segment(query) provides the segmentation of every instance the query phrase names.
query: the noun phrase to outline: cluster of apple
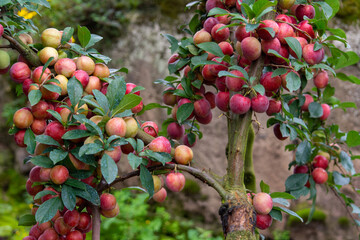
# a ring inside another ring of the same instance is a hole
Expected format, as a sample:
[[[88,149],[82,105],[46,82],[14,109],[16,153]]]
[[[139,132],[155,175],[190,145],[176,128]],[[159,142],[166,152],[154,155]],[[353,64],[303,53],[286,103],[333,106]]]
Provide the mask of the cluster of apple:
[[[105,98],[111,78],[110,70],[104,63],[98,62],[89,56],[81,55],[72,59],[67,57],[66,49],[68,44],[61,44],[62,32],[54,28],[50,28],[43,31],[41,38],[43,47],[38,53],[39,59],[45,66],[31,68],[30,64],[20,55],[17,62],[12,65],[5,66],[4,73],[8,71],[12,80],[21,85],[24,93],[28,98],[32,106],[22,108],[16,111],[13,117],[14,128],[12,130],[17,145],[21,147],[28,147],[30,135],[47,137],[45,141],[37,142],[32,157],[40,157],[40,164],[31,169],[26,185],[27,192],[34,198],[33,215],[47,201],[54,198],[61,199],[63,188],[70,181],[81,182],[96,189],[103,175],[100,162],[102,157],[106,154],[117,164],[120,160],[122,153],[139,155],[130,143],[124,143],[105,148],[106,143],[110,138],[115,139],[135,138],[140,128],[155,138],[139,152],[148,150],[173,154],[174,163],[187,165],[192,161],[193,153],[191,149],[184,145],[178,145],[173,151],[170,141],[166,138],[158,135],[159,130],[157,124],[151,121],[140,123],[132,116],[143,109],[143,102],[132,108],[131,113],[124,117],[105,117],[97,112],[93,104],[84,102],[73,104],[69,88],[70,78],[78,80],[83,97],[90,95],[97,96],[101,93]],[[58,210],[55,216],[46,223],[38,222],[32,228],[26,240],[37,239],[57,239],[78,240],[85,239],[85,234],[91,230],[91,201],[76,194],[76,206],[71,210],[66,208]],[[100,197],[100,213],[105,217],[114,217],[118,215],[120,210],[115,198],[111,193],[103,193]],[[96,168],[72,150],[88,144],[103,143],[104,150],[94,154]],[[168,189],[175,192],[181,191],[185,184],[185,176],[181,173],[176,171],[167,174],[165,182]],[[155,189],[154,201],[163,202],[167,194],[164,185],[163,177],[152,175]],[[76,117],[86,118],[101,129],[104,134],[104,138],[90,133],[83,135],[88,129],[86,122],[82,122]],[[125,95],[130,94],[140,95],[140,91],[132,90],[137,86],[132,83],[126,83]],[[33,44],[31,36],[27,34],[22,34],[20,40],[27,44]],[[89,172],[86,178],[71,175],[77,171]],[[56,163],[50,163],[46,161],[53,161],[54,150],[66,155],[56,157]],[[64,138],[65,133],[76,132],[81,135]],[[142,157],[148,161],[148,167],[156,165],[150,158]]]
[[[269,213],[270,213],[273,207],[273,201],[271,197],[268,193],[262,192],[258,192],[260,193],[252,194],[248,193],[247,196],[248,196],[248,200],[252,203],[256,212],[256,227],[262,230],[266,229],[270,227],[272,223],[272,218]]]
[[[318,153],[311,162],[307,165],[301,165],[295,166],[294,170],[294,174],[311,174],[311,175],[313,179],[316,184],[322,184],[328,181],[328,174],[326,170],[328,167],[330,159],[330,154],[326,152],[320,151]],[[306,187],[310,187],[310,182],[308,181],[305,185]]]
[[[279,6],[285,14],[278,14],[274,20],[262,20],[257,28],[247,32],[245,23],[240,24],[235,30],[234,39],[231,38],[231,29],[225,26],[232,23],[230,15],[208,16],[202,23],[203,28],[194,34],[193,43],[197,46],[202,43],[213,42],[217,43],[222,52],[226,56],[237,59],[237,67],[243,68],[242,70],[233,66],[227,61],[205,50],[208,55],[207,60],[215,64],[207,64],[199,69],[192,70],[190,64],[185,66],[183,72],[184,77],[190,77],[192,82],[199,80],[203,83],[198,87],[191,86],[196,98],[190,99],[172,95],[175,90],[184,90],[180,83],[175,87],[165,89],[162,102],[173,107],[172,117],[176,120],[176,113],[178,108],[185,103],[194,103],[194,110],[189,119],[195,117],[197,121],[203,124],[208,124],[212,118],[211,110],[216,106],[223,112],[231,112],[237,114],[244,114],[251,110],[258,113],[265,113],[270,116],[280,112],[282,108],[281,93],[287,89],[287,76],[291,72],[298,76],[305,75],[304,71],[295,71],[290,62],[284,59],[297,58],[311,66],[319,63],[323,60],[325,55],[324,48],[317,49],[315,45],[316,33],[308,20],[313,18],[315,14],[314,6],[305,4],[295,6],[293,1],[280,1]],[[252,90],[251,82],[245,78],[244,73],[249,71],[252,62],[256,61],[261,55],[265,55],[265,65],[269,67],[263,73],[259,81],[265,90],[264,95]],[[222,1],[218,0],[207,0],[205,6],[207,14],[214,8],[224,9],[230,13],[236,11],[241,13],[241,1],[233,0]],[[327,86],[329,78],[327,71],[313,69],[313,83],[319,90]],[[168,134],[176,139],[180,139],[184,134],[184,128],[176,122],[169,124]],[[286,38],[291,37],[301,45],[302,55],[298,57],[294,50],[290,47]],[[311,94],[302,94],[307,99],[301,107],[302,111],[308,111],[309,104],[315,100]],[[323,121],[327,119],[331,109],[328,104],[322,102],[323,114],[319,119]],[[176,52],[169,60],[167,64],[176,64],[182,57]],[[206,91],[205,85],[216,85],[218,92]],[[279,68],[288,69],[286,73],[274,75],[274,71]],[[280,140],[282,137],[280,131],[275,130],[280,126],[275,126],[274,130]],[[229,74],[219,76],[220,71],[228,71]],[[297,99],[296,97],[290,100],[289,105]],[[189,139],[184,135],[183,143]]]

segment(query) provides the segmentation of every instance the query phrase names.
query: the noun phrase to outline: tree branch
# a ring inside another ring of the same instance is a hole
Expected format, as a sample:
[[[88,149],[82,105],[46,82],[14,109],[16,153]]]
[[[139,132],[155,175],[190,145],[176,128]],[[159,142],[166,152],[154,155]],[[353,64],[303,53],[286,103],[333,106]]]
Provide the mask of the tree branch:
[[[223,199],[225,199],[227,195],[226,191],[218,181],[217,181],[206,172],[204,170],[200,170],[189,166],[173,164],[166,164],[163,166],[157,166],[149,167],[148,169],[149,171],[162,170],[166,169],[173,170],[177,169],[188,173],[205,183],[209,186],[215,189]],[[99,190],[101,192],[111,187],[120,182],[122,182],[133,177],[141,175],[140,174],[140,170],[136,170],[136,171],[131,172],[119,177],[112,183],[103,185]]]
[[[98,206],[92,205],[91,209],[92,215],[92,240],[100,240],[101,223],[100,212],[100,208]]]
[[[32,50],[25,44],[16,36],[12,37],[11,36],[4,33],[2,36],[7,40],[9,41],[11,47],[17,50],[31,65],[35,67],[43,65],[42,64],[39,58],[33,50]]]
[[[0,48],[14,48],[10,45],[0,45]]]
[[[246,151],[245,160],[245,164],[244,169],[245,167],[244,179],[245,187],[255,193],[256,191],[256,179],[253,164],[253,145],[255,137],[255,133],[252,125],[251,124],[248,135]]]

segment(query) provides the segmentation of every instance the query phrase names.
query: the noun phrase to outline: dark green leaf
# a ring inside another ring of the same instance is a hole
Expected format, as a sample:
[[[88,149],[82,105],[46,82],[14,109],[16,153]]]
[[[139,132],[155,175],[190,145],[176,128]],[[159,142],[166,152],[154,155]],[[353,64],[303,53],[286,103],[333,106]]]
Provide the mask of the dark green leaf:
[[[359,145],[360,145],[360,136],[359,132],[352,130],[347,133],[346,142],[349,147],[355,147]]]
[[[278,76],[282,75],[286,73],[287,73],[288,70],[285,68],[279,68],[277,69],[273,72],[271,76],[272,78]]]
[[[300,219],[301,222],[303,222],[303,219],[296,213],[288,209],[283,207],[277,207],[279,206],[275,207],[272,209],[277,209],[287,213],[290,215],[291,215],[299,219]]]
[[[300,43],[296,38],[292,37],[286,37],[285,39],[288,45],[295,53],[299,60],[300,58],[301,60],[302,52],[302,48]]]
[[[129,153],[127,157],[130,165],[134,170],[137,169],[142,162],[142,158],[137,156],[132,153]]]
[[[290,203],[285,199],[281,198],[272,198],[274,204],[275,203],[282,205],[286,207],[290,207]]]
[[[166,162],[171,162],[172,158],[170,154],[163,152],[154,152],[150,150],[145,150],[145,152],[141,153],[142,156],[146,156],[150,158],[150,159],[154,161],[161,162],[164,166]]]
[[[203,50],[213,54],[216,56],[221,57],[225,56],[224,55],[221,49],[217,43],[213,42],[205,42],[197,45],[197,46]]]
[[[95,45],[95,44],[103,39],[104,38],[100,36],[95,34],[91,34],[91,37],[89,42],[86,46],[87,49]]]
[[[110,108],[109,103],[107,98],[103,93],[96,89],[95,90],[94,88],[93,93],[95,97],[97,102],[104,112],[105,114],[108,113],[109,109]]]
[[[46,135],[39,135],[35,137],[36,142],[51,146],[56,146],[60,147],[60,144],[55,140],[51,137]]]
[[[335,67],[336,70],[342,68],[358,63],[360,59],[358,55],[354,52],[353,51],[349,51],[344,54],[346,55],[341,55]]]
[[[272,209],[270,213],[269,213],[272,218],[278,221],[282,221],[282,215],[281,211],[276,209]]]
[[[96,131],[97,135],[102,139],[104,138],[101,128],[96,124],[92,121],[88,119],[81,114],[79,115],[74,115],[74,118],[79,121],[79,122],[84,123],[87,128],[88,131],[92,131],[92,129]]]
[[[164,37],[168,40],[171,45],[170,50],[171,48],[171,52],[172,54],[178,49],[179,45],[178,43],[179,43],[177,39],[171,35],[167,34],[163,34]]]
[[[59,162],[63,160],[67,157],[68,154],[69,153],[61,149],[55,149],[51,151],[49,155],[50,159],[52,160],[53,164],[57,164]]]
[[[28,94],[28,98],[31,106],[34,106],[35,105],[41,100],[42,94],[40,90],[33,90]]]
[[[78,196],[87,200],[94,204],[94,205],[99,206],[100,204],[100,199],[97,191],[89,185],[87,184],[85,184],[86,188],[86,190],[74,189],[76,196]]]
[[[88,44],[89,43],[91,38],[91,34],[87,27],[78,26],[78,31],[77,33],[79,41],[82,47],[85,48]]]
[[[153,196],[154,192],[154,185],[152,176],[148,169],[143,165],[141,163],[140,168],[140,178],[142,186],[144,186],[148,193],[150,198]]]
[[[35,165],[46,168],[51,168],[55,165],[54,164],[51,160],[51,159],[45,156],[39,155],[38,155],[31,158],[31,162]]]
[[[270,188],[269,185],[267,185],[262,179],[260,183],[261,192],[269,193],[270,192]]]
[[[200,18],[199,14],[195,14],[192,19],[191,19],[189,23],[189,27],[193,34],[194,33],[198,30],[197,29],[201,22],[200,23]]]
[[[61,40],[61,44],[64,45],[70,40],[74,32],[74,29],[71,27],[66,27],[63,31],[62,37]]]
[[[48,200],[41,204],[36,213],[35,216],[36,221],[40,224],[43,223],[50,221],[55,215],[57,211],[62,209],[63,207],[62,203],[59,197],[55,197]]]
[[[41,198],[47,195],[56,195],[57,193],[53,191],[49,190],[44,190],[39,192],[35,195],[34,199],[36,200]]]
[[[116,164],[115,161],[108,155],[106,154],[105,153],[101,159],[100,166],[101,164],[101,171],[104,178],[108,184],[110,184],[115,180],[118,173],[118,169]]]
[[[346,185],[350,183],[350,178],[346,177],[345,177],[340,173],[336,171],[335,171],[331,174],[333,174],[334,182],[337,185],[342,185],[340,186]]]
[[[85,183],[75,179],[69,178],[64,184],[69,186],[77,188],[82,190],[86,190],[86,185]]]
[[[72,105],[72,106],[76,106],[79,102],[82,96],[83,92],[83,87],[79,80],[77,80],[75,76],[68,80],[67,88],[70,101]]]
[[[301,80],[299,76],[295,73],[293,72],[289,72],[286,76],[286,86],[289,90],[289,92],[292,92],[298,90],[301,86]]]
[[[84,138],[85,137],[91,136],[92,134],[88,131],[87,130],[75,129],[76,130],[71,130],[66,132],[62,137],[62,139],[68,140]]]
[[[62,201],[64,205],[67,209],[71,211],[75,208],[76,204],[76,199],[75,192],[72,187],[71,187],[67,185],[63,185],[62,188],[61,195]]]
[[[265,93],[265,89],[263,85],[259,84],[258,84],[254,86],[253,85],[253,89],[258,93],[262,95],[266,94]]]
[[[286,181],[285,183],[286,189],[287,191],[300,189],[303,188],[306,183],[307,183],[309,176],[308,174],[294,174],[290,176],[289,176]]]
[[[350,157],[346,152],[342,151],[341,150],[340,156],[340,160],[342,165],[345,169],[347,171],[351,173],[352,175],[355,174],[355,171],[353,163]]]
[[[93,155],[84,155],[80,156],[79,153],[80,148],[78,147],[75,148],[70,151],[74,156],[76,158],[82,162],[93,166],[96,166],[95,156]]]
[[[133,94],[128,94],[126,95],[125,95],[119,104],[114,110],[113,115],[115,115],[119,113],[124,111],[125,110],[130,109],[136,106],[140,103],[142,99],[140,96]]]
[[[62,119],[60,114],[57,112],[53,110],[50,109],[46,111],[49,113],[57,120],[61,123],[62,123]]]
[[[180,124],[184,122],[192,113],[194,110],[194,104],[192,103],[186,103],[182,105],[178,108],[176,115],[177,119]]]
[[[311,151],[311,144],[306,140],[302,142],[301,142],[297,148],[296,151],[296,163],[299,165],[303,165],[310,161]]]
[[[310,115],[311,118],[320,118],[323,114],[323,109],[321,105],[317,102],[311,102],[308,107],[308,108]]]
[[[28,128],[25,133],[24,138],[24,144],[26,144],[26,149],[29,154],[34,154],[35,149],[36,145],[35,136],[31,129],[32,128]]]
[[[18,226],[32,226],[36,224],[35,216],[31,214],[25,214],[27,215],[22,215],[19,219]]]
[[[291,199],[295,199],[295,197],[288,193],[282,192],[274,192],[269,195],[273,198],[278,198]]]
[[[88,143],[90,144],[85,144],[80,148],[79,153],[80,156],[87,155],[91,155],[96,154],[104,150],[103,146],[101,144],[95,143]]]
[[[224,14],[226,15],[230,13],[228,12],[224,9],[216,7],[214,8],[213,8],[209,11],[208,16],[222,15]]]

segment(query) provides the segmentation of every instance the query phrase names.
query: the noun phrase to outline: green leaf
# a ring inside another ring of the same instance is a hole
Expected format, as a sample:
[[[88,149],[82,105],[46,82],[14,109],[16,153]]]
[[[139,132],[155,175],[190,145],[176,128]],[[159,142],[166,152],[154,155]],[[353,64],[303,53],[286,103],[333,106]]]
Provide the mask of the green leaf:
[[[36,142],[51,146],[56,146],[61,147],[59,143],[51,137],[46,135],[39,135],[35,137]]]
[[[74,115],[74,118],[80,122],[85,124],[86,127],[88,131],[90,131],[95,130],[95,131],[100,138],[103,139],[104,137],[101,128],[96,124],[92,121],[86,118],[84,115],[80,114],[81,115]]]
[[[335,76],[336,74],[334,70],[334,69],[327,65],[322,63],[318,64],[316,64],[310,67],[312,69],[324,69],[330,71]]]
[[[49,157],[52,161],[54,165],[63,160],[68,156],[68,152],[65,151],[61,149],[55,149],[50,152]]]
[[[316,4],[320,5],[324,14],[324,15],[328,21],[332,16],[333,14],[333,10],[331,6],[325,2],[316,2]]]
[[[289,214],[290,215],[291,215],[299,219],[300,219],[301,222],[303,222],[303,219],[296,213],[286,208],[278,206],[277,206],[272,209],[275,209],[280,210]]]
[[[129,153],[127,157],[130,165],[134,170],[137,169],[142,162],[143,159],[142,158],[137,156],[132,153]]]
[[[271,76],[272,78],[278,76],[282,75],[286,73],[287,73],[288,70],[285,68],[279,68],[277,69],[273,72]]]
[[[31,162],[35,165],[46,168],[52,168],[54,165],[50,158],[46,157],[47,156],[38,155],[31,158]]]
[[[28,98],[31,106],[33,106],[37,104],[41,99],[42,98],[42,94],[40,90],[33,90],[28,94]]]
[[[32,226],[36,224],[35,216],[31,214],[25,214],[27,215],[22,215],[19,219],[18,226]]]
[[[301,59],[302,53],[302,48],[300,43],[296,38],[292,37],[286,37],[285,40],[290,48],[293,50],[298,58],[299,59]]]
[[[299,165],[303,165],[310,161],[311,151],[311,144],[306,140],[302,142],[301,142],[297,148],[296,151],[296,163]]]
[[[28,128],[25,133],[24,138],[24,144],[26,144],[26,149],[29,154],[34,154],[35,149],[36,145],[35,136],[31,129],[32,128]]]
[[[107,98],[103,93],[96,89],[95,90],[94,88],[93,93],[95,97],[97,102],[102,109],[105,114],[108,113],[109,109],[109,103]]]
[[[247,23],[245,27],[246,32],[251,32],[258,28],[260,24],[253,24]]]
[[[295,190],[303,188],[306,183],[307,183],[309,176],[308,174],[294,174],[290,176],[289,176],[286,181],[285,183],[286,191]]]
[[[275,203],[282,205],[286,207],[290,207],[290,203],[285,199],[281,198],[274,198],[272,199],[274,204]]]
[[[252,7],[253,10],[255,14],[255,17],[258,17],[261,13],[269,8],[270,8],[271,11],[273,8],[273,6],[276,6],[276,2],[272,2],[268,0],[257,0]]]
[[[101,171],[104,178],[107,183],[110,184],[115,180],[118,173],[118,169],[116,164],[112,158],[107,154],[104,154],[102,158],[101,159],[100,166],[101,164]]]
[[[164,166],[165,164],[165,163],[173,161],[172,160],[172,158],[170,154],[163,152],[154,152],[150,150],[146,150],[140,154],[142,155],[140,156],[146,156],[150,158],[151,160],[162,163]]]
[[[334,183],[337,185],[342,185],[340,186],[346,185],[350,183],[350,178],[346,177],[345,177],[340,173],[336,171],[335,170],[332,174],[334,179]]]
[[[123,77],[115,77],[113,81],[109,84],[106,95],[107,98],[109,103],[109,108],[112,109],[119,104],[125,95],[126,89],[126,83]]]
[[[347,171],[351,173],[352,175],[355,174],[355,171],[353,163],[350,157],[346,152],[342,151],[341,150],[340,156],[340,160],[342,165],[345,169]]]
[[[119,113],[124,111],[125,110],[130,109],[136,106],[140,103],[142,99],[140,96],[133,94],[129,94],[125,95],[119,104],[114,110],[113,116]]]
[[[261,192],[269,193],[270,192],[270,188],[269,185],[267,185],[262,179],[260,183]]]
[[[85,183],[75,179],[69,178],[68,178],[66,182],[64,184],[69,186],[77,188],[82,190],[86,190],[86,185]]]
[[[91,136],[92,134],[88,131],[87,130],[75,129],[76,130],[71,130],[66,132],[62,137],[62,139],[68,140],[84,138],[85,137]]]
[[[87,48],[87,49],[95,45],[95,44],[103,39],[104,38],[100,36],[95,34],[91,34],[91,37],[89,43],[87,44],[85,48]]]
[[[171,35],[169,34],[162,34],[169,42],[171,45],[170,50],[171,48],[171,54],[173,54],[179,47],[179,43],[177,39]]]
[[[82,47],[85,48],[88,44],[89,43],[91,38],[91,34],[87,27],[78,26],[78,31],[77,33],[79,41]]]
[[[223,15],[227,15],[230,13],[228,12],[224,9],[216,7],[214,8],[213,8],[209,11],[208,16]]]
[[[270,213],[269,213],[272,218],[278,221],[282,221],[282,215],[281,211],[276,209],[272,209]]]
[[[63,185],[62,188],[61,195],[62,201],[64,205],[67,209],[71,211],[75,208],[76,204],[76,198],[75,193],[73,190],[73,188],[67,185]]]
[[[195,33],[197,29],[201,22],[200,23],[200,18],[199,14],[195,14],[192,18],[189,23],[189,27],[193,34]]]
[[[100,204],[100,199],[97,191],[89,185],[87,184],[85,184],[86,188],[85,190],[76,189],[72,189],[75,191],[75,195],[85,199],[86,200],[90,201],[93,204],[97,206],[101,205]]]
[[[295,73],[293,72],[289,72],[286,77],[286,86],[289,90],[289,92],[292,92],[298,90],[301,86],[301,80],[299,76]]]
[[[269,49],[267,53],[270,54],[271,54],[277,57],[282,59],[287,63],[291,62],[290,61],[289,59],[284,57],[279,53],[276,51],[272,49]]]
[[[87,155],[91,155],[96,154],[104,150],[103,146],[101,144],[97,143],[92,143],[88,144],[85,144],[80,148],[79,153],[80,156]]]
[[[349,66],[350,66],[359,62],[360,60],[359,56],[354,52],[353,51],[349,51],[344,54],[346,55],[341,55],[338,60],[336,65],[335,66],[335,70]]]
[[[177,119],[180,124],[182,123],[193,113],[194,109],[194,104],[192,103],[186,103],[182,105],[178,108],[176,115]]]
[[[340,72],[336,74],[336,78],[337,78],[343,81],[348,81],[355,84],[360,85],[360,79],[352,75],[347,75],[341,72]]]
[[[295,197],[288,193],[284,192],[274,192],[269,195],[273,198],[278,198],[291,199],[295,199]]]
[[[349,147],[355,147],[359,145],[360,145],[360,136],[359,132],[352,130],[347,133],[346,142]]]
[[[253,85],[253,89],[258,93],[262,95],[266,94],[265,93],[265,89],[263,85],[259,84],[258,84],[254,86]]]
[[[39,199],[47,195],[56,195],[57,193],[53,191],[49,190],[45,190],[38,192],[34,197],[35,200]]]
[[[142,186],[144,186],[148,193],[150,198],[153,196],[154,192],[154,185],[152,176],[148,169],[143,165],[140,165],[140,178]]]
[[[79,102],[82,96],[83,92],[83,87],[79,80],[77,80],[75,76],[73,77],[71,77],[68,81],[67,88],[70,101],[72,105],[72,106],[76,106]]]
[[[323,114],[323,109],[321,105],[317,102],[311,102],[308,107],[308,108],[310,115],[311,118],[320,118]]]
[[[79,155],[80,147],[77,147],[75,148],[70,151],[74,156],[76,158],[82,162],[83,162],[90,165],[95,166],[96,166],[96,162],[95,157],[94,155],[83,155],[81,156]]]
[[[10,3],[12,3],[12,0],[4,0],[0,2],[0,7],[4,6]]]
[[[62,119],[60,114],[57,112],[53,110],[50,109],[46,111],[49,113],[57,120],[61,123],[62,123]]]
[[[61,87],[53,84],[46,84],[42,86],[44,87],[44,88],[51,92],[59,93],[60,94],[62,90]]]
[[[74,29],[71,27],[66,27],[63,31],[62,37],[61,40],[61,44],[64,45],[70,40],[74,32]]]
[[[214,55],[219,57],[223,57],[224,55],[221,49],[217,43],[213,42],[205,42],[197,45],[199,48],[210,53],[214,54]]]
[[[332,9],[332,13],[329,19],[335,16],[335,15],[339,10],[340,6],[340,2],[337,0],[325,0],[325,1]],[[345,37],[346,39],[346,36]]]
[[[57,211],[62,209],[63,207],[62,203],[59,197],[55,197],[48,200],[41,204],[36,213],[35,216],[36,221],[40,224],[43,223],[50,221],[55,215]]]

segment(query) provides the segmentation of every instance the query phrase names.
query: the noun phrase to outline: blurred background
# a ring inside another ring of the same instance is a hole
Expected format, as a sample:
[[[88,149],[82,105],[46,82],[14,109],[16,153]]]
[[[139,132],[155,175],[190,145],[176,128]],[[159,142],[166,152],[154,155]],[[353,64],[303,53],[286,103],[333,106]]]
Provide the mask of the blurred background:
[[[60,29],[70,26],[75,28],[79,25],[88,27],[92,33],[103,36],[104,40],[96,46],[99,51],[112,58],[110,67],[115,68],[128,67],[127,82],[132,82],[147,88],[141,94],[147,104],[151,102],[161,102],[161,87],[152,83],[156,80],[168,76],[167,61],[170,56],[169,44],[161,34],[168,33],[179,39],[185,34],[180,31],[180,26],[188,23],[192,11],[185,11],[185,6],[190,0],[70,0],[50,0],[51,10],[43,9],[41,17],[23,10],[21,14],[25,17],[32,17],[40,32],[49,27]],[[210,239],[222,239],[222,232],[218,212],[221,202],[216,192],[188,175],[185,189],[180,193],[169,193],[168,198],[162,205],[148,200],[146,194],[140,194],[127,190],[118,191],[116,195],[120,208],[119,217],[112,219],[104,219],[102,227],[102,239],[179,239],[183,240]],[[16,226],[19,216],[30,212],[31,200],[25,190],[25,182],[31,166],[22,164],[27,153],[22,149],[17,148],[12,138],[7,132],[12,123],[11,117],[16,110],[25,104],[26,98],[15,94],[15,85],[6,74],[0,77],[0,132],[0,240],[18,240],[27,235],[28,228]],[[270,230],[262,233],[269,239],[330,239],[357,239],[358,231],[341,200],[337,198],[323,186],[318,186],[317,210],[311,223],[306,225],[287,215],[281,223],[274,221]],[[266,129],[266,116],[259,115],[260,126],[254,146],[254,161],[258,184],[262,180],[270,185],[271,191],[284,191],[284,182],[289,174],[288,165],[292,158],[292,153],[284,151],[284,147],[288,142],[280,142],[273,136],[272,129]],[[194,166],[201,168],[209,168],[220,176],[224,174],[226,168],[225,151],[227,128],[224,119],[220,117],[220,110],[214,116],[212,123],[202,129],[204,137],[194,148],[195,157]],[[331,27],[345,29],[350,44],[355,52],[360,54],[360,0],[341,0],[341,9]],[[360,131],[359,117],[360,111],[355,109],[344,112],[339,109],[332,111],[329,122],[337,122],[343,131],[355,130]],[[335,96],[342,101],[354,101],[360,108],[360,86],[332,78],[329,83],[337,89]],[[292,203],[291,209],[295,211],[305,219],[310,209],[310,203],[304,198]],[[152,120],[160,124],[167,117],[166,112],[161,110],[152,110],[141,116],[141,120]],[[360,64],[344,69],[348,73],[360,78]],[[121,173],[131,170],[125,156],[118,164]],[[139,185],[138,181],[134,179],[117,187]],[[356,195],[351,188],[343,188],[349,194]],[[12,60],[16,62],[17,54],[12,52]],[[360,164],[356,163],[356,170],[360,172]],[[32,36],[36,40],[40,36]]]

